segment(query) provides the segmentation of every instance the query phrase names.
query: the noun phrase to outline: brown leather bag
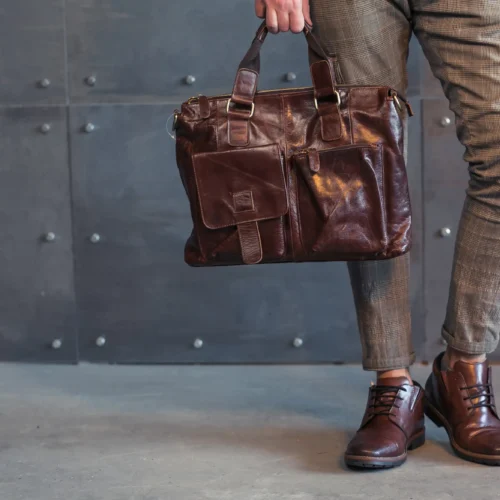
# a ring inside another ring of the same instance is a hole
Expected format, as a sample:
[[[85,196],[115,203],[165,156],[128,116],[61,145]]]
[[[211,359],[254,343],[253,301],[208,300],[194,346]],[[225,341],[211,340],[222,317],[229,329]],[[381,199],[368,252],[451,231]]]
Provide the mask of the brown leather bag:
[[[260,62],[260,49],[268,32],[263,22],[238,70],[232,93],[208,98],[202,95],[189,99],[175,115],[176,155],[181,178],[189,199],[194,228],[185,248],[185,261],[192,266],[206,266],[288,262],[384,259],[401,255],[409,250],[411,242],[411,213],[404,157],[404,107],[412,114],[408,102],[389,87],[345,85],[339,82],[337,60],[327,55],[307,26],[304,31],[308,43],[313,87],[257,91]]]

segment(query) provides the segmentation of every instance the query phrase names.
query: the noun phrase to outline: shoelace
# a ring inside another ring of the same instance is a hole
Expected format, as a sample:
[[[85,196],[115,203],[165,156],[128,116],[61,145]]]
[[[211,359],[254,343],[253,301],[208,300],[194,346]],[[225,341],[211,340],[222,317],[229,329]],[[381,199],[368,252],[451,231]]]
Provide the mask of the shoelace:
[[[491,402],[491,398],[493,395],[492,388],[492,384],[476,384],[476,385],[459,388],[462,390],[466,390],[477,389],[477,392],[463,398],[463,400],[471,400],[471,405],[467,408],[469,411],[477,408],[486,407],[495,408],[495,405]],[[475,404],[473,401],[474,399],[479,399]]]
[[[397,400],[401,400],[405,399],[398,395],[399,391],[403,391],[407,392],[407,389],[399,386],[373,386],[370,388],[373,392],[374,402],[367,407],[372,408],[371,415],[394,415],[391,411],[393,407],[400,408],[396,403]],[[376,411],[377,408],[382,408],[378,411]]]

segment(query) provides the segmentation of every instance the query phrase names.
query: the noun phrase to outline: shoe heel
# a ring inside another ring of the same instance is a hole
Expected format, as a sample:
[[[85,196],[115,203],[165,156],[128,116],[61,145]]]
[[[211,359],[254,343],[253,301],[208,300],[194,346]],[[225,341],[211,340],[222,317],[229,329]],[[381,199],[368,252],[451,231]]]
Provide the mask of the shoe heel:
[[[424,408],[424,412],[427,417],[438,427],[443,427],[443,425],[439,419],[436,415],[431,405],[425,403]]]
[[[425,433],[425,429],[422,434],[409,443],[408,448],[409,451],[414,450],[424,445],[425,443],[426,438]]]

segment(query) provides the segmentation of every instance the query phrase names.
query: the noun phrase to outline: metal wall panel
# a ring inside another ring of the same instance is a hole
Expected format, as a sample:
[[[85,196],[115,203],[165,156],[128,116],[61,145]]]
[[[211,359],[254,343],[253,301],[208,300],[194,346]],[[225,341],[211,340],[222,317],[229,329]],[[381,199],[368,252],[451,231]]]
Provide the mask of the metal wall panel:
[[[174,142],[166,135],[164,124],[172,108],[166,106],[74,107],[71,121],[76,238],[75,242],[77,283],[80,324],[80,350],[82,359],[117,362],[292,362],[348,360],[360,359],[356,325],[346,270],[343,264],[292,265],[206,269],[192,269],[183,263],[183,247],[191,229],[189,206],[180,181],[174,159]],[[81,126],[90,121],[97,127],[92,134],[81,133]],[[106,344],[100,348],[95,345],[98,336],[106,337]],[[91,234],[100,234],[99,243],[91,243]],[[295,337],[302,339],[303,346],[293,347]],[[196,339],[203,340],[201,349],[193,346]]]
[[[347,269],[343,263],[240,267],[220,269],[192,269],[183,263],[183,246],[191,228],[188,205],[175,167],[174,144],[165,132],[165,123],[175,104],[198,92],[211,95],[230,91],[237,68],[260,22],[254,17],[253,2],[213,0],[208,11],[205,0],[183,2],[100,0],[20,0],[4,5],[0,19],[0,104],[28,106],[0,109],[3,137],[0,141],[3,200],[0,204],[0,221],[6,229],[7,241],[0,249],[4,295],[0,341],[3,359],[76,361],[78,343],[84,360],[122,362],[304,362],[359,361],[361,352]],[[427,283],[425,290],[440,295],[444,282],[431,266],[444,270],[439,261],[429,259],[430,245],[442,246],[442,240],[433,241],[426,228],[426,247],[422,244],[423,221],[420,95],[443,95],[438,82],[433,78],[416,38],[412,39],[408,64],[410,94],[417,116],[410,121],[409,174],[413,208],[414,228],[411,293],[415,349],[420,359],[433,349],[425,349],[426,328],[434,329],[443,304],[427,299],[428,319],[424,320],[424,256],[436,281]],[[306,43],[301,35],[269,36],[263,48],[260,88],[310,85]],[[76,292],[80,339],[76,340],[68,163],[66,108],[32,108],[41,104],[69,104],[74,199]],[[434,224],[430,215],[440,206],[430,194],[425,200],[427,224]],[[59,349],[50,349],[52,340],[62,340]],[[51,243],[43,238],[52,231],[56,239]],[[39,128],[44,123],[51,124],[44,135]],[[66,95],[66,67],[71,91]],[[423,136],[427,142],[436,135],[432,131]],[[428,165],[434,154],[425,149]],[[189,85],[185,79],[190,75],[196,77]]]
[[[16,0],[3,2],[0,11],[0,104],[65,103],[66,97],[64,31],[64,0]]]
[[[445,317],[455,240],[460,215],[465,196],[468,177],[467,164],[462,158],[464,151],[456,136],[453,113],[449,109],[448,101],[444,99],[423,101],[424,149],[424,170],[423,181],[424,185],[425,229],[425,247],[424,251],[426,264],[425,277],[426,330],[427,334],[426,349],[426,357],[430,360],[444,348],[440,338],[441,327]]]
[[[252,2],[240,0],[232,2],[229,9],[227,0],[212,1],[208,12],[205,0],[190,0],[189,4],[151,0],[140,3],[115,0],[68,0],[68,42],[71,95],[73,102],[119,102],[123,101],[144,102],[164,101],[177,102],[199,93],[210,95],[230,92],[239,62],[249,46],[259,22],[254,15]],[[307,60],[307,47],[302,36],[289,33],[268,37],[262,51],[262,64],[259,88],[275,88],[291,86],[309,86],[311,82]],[[413,40],[408,63],[411,95],[417,94],[420,82],[420,46]]]
[[[416,38],[412,36],[410,41],[409,52],[409,56],[407,61],[408,81],[408,86],[407,97],[414,97],[420,95],[421,87],[420,83],[422,67],[422,60],[423,56],[421,48]]]
[[[174,103],[200,93],[209,95],[231,92],[238,65],[249,47],[260,21],[255,17],[253,3],[246,0],[239,0],[229,3],[225,0],[212,0],[208,9],[206,0],[191,0],[187,3],[158,0],[130,1],[114,0],[67,0],[69,66],[71,86],[71,97],[74,102],[128,101],[141,102],[168,101]],[[303,36],[290,34],[269,37],[264,44],[259,88],[269,88],[310,85],[306,43]],[[284,76],[291,72],[297,77],[289,83]],[[186,78],[195,77],[194,83],[188,85]],[[96,77],[89,85],[88,76]]]
[[[124,362],[311,362],[360,361],[360,351],[356,320],[346,268],[343,263],[261,266],[208,269],[192,269],[183,263],[183,247],[191,228],[188,203],[180,182],[174,159],[174,143],[165,133],[165,122],[172,108],[168,106],[93,106],[72,108],[71,121],[77,291],[80,325],[80,351],[82,360]],[[420,297],[421,252],[416,248],[414,263],[415,280],[412,296],[418,312]],[[82,129],[89,122],[95,126],[93,133],[85,133]],[[100,336],[107,342],[101,348],[95,343]],[[416,164],[411,176],[419,178],[419,170]],[[298,348],[292,344],[296,338],[303,342]],[[202,340],[202,347],[195,348],[196,339]]]
[[[72,268],[72,244],[70,215],[68,155],[66,137],[66,109],[56,107],[38,108],[0,108],[0,150],[2,154],[0,169],[0,224],[3,234],[0,250],[0,360],[76,362],[77,358],[74,316],[74,292]],[[45,123],[44,134],[39,128]],[[55,339],[54,348],[50,348]]]

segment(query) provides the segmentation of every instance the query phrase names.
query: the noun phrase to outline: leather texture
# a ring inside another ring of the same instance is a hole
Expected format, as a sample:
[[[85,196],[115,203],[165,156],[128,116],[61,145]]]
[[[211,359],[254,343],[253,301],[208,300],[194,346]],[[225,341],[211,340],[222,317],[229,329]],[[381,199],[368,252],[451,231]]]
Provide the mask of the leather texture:
[[[346,462],[349,466],[368,468],[400,466],[406,459],[408,450],[423,445],[425,441],[424,405],[424,391],[415,381],[413,387],[405,377],[382,378],[377,384],[370,387],[365,413],[360,428],[348,445],[345,455]]]
[[[482,363],[467,363],[462,361],[456,362],[452,370],[441,370],[441,365],[444,352],[434,360],[432,372],[426,383],[426,414],[440,427],[445,427],[449,435],[452,447],[460,457],[476,462],[500,466],[500,421],[495,404],[495,400],[493,392],[491,369],[486,361]]]
[[[236,265],[254,263],[387,259],[406,253],[411,247],[411,212],[404,157],[404,110],[397,103],[407,101],[389,87],[349,86],[338,83],[334,69],[336,59],[327,55],[308,27],[304,30],[309,48],[313,87],[257,91],[260,62],[260,49],[267,35],[267,29],[264,22],[238,69],[232,94],[213,97],[199,96],[184,102],[176,115],[176,152],[178,168],[189,200],[194,228],[185,248],[185,261],[192,266]],[[236,194],[250,192],[253,202],[252,210],[240,210],[234,202]]]

